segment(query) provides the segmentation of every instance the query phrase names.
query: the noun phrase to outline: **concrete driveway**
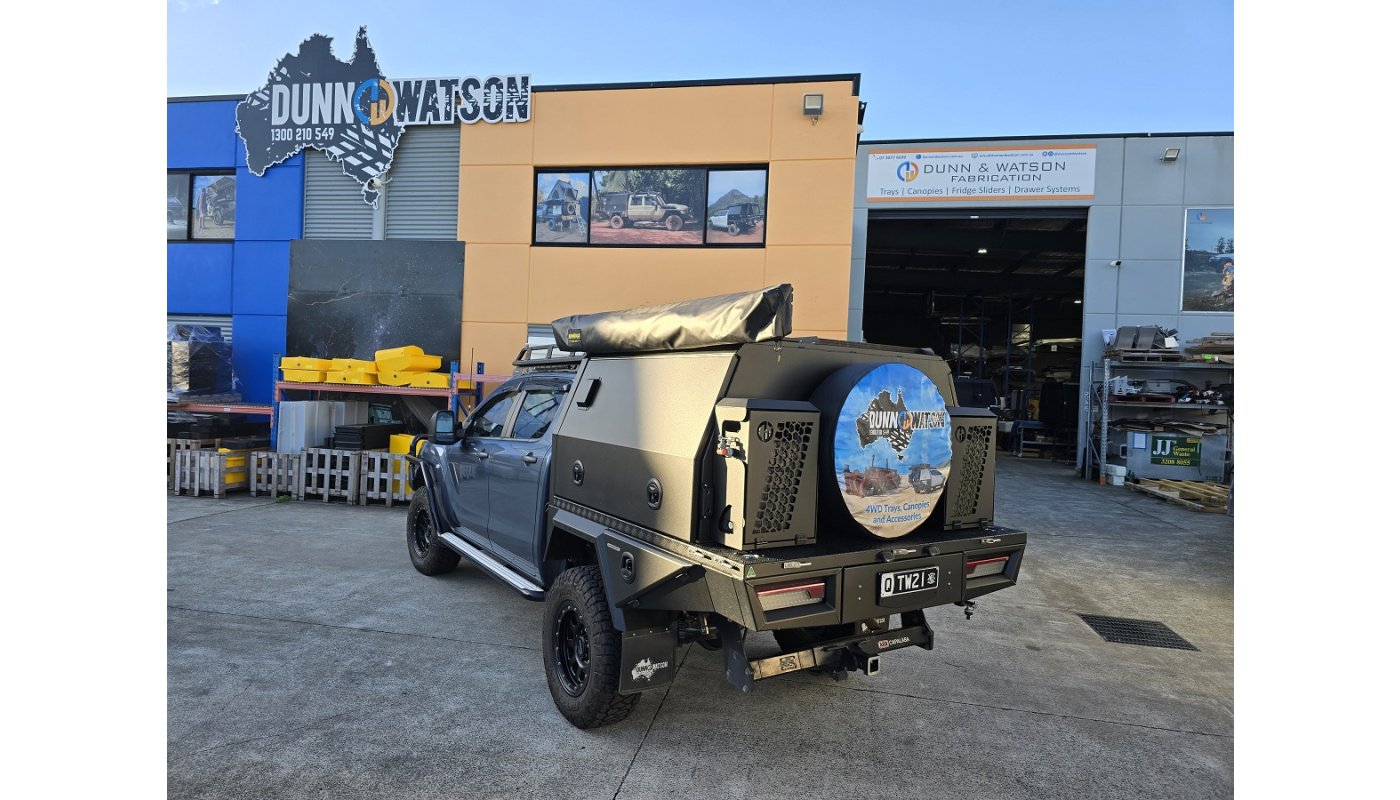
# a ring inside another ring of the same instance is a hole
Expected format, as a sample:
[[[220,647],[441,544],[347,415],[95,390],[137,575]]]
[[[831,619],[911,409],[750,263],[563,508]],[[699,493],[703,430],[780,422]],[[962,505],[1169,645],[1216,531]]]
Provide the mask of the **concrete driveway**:
[[[544,682],[540,640],[541,609],[468,565],[441,579],[421,576],[407,562],[403,510],[309,502],[171,497],[168,502],[168,788],[171,798],[374,797],[670,798],[695,797],[1225,798],[1233,795],[1233,519],[1224,515],[1195,513],[1139,494],[1076,480],[1067,467],[999,456],[998,522],[1031,532],[1019,587],[983,598],[971,622],[952,606],[929,614],[937,637],[932,653],[913,648],[885,655],[880,677],[852,676],[843,682],[806,674],[761,682],[750,697],[727,686],[718,654],[687,646],[675,682],[664,694],[648,693],[625,723],[579,732],[558,716]],[[1079,612],[1161,621],[1199,648],[1199,652],[1107,643],[1078,618]],[[751,639],[751,655],[777,651],[769,635]]]

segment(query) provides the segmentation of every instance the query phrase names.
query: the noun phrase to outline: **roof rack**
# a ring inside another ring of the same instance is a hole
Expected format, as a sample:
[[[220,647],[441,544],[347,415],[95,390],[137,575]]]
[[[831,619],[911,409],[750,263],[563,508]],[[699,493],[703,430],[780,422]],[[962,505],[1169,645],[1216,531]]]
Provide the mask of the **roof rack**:
[[[562,369],[575,370],[583,359],[584,354],[561,350],[551,343],[542,345],[527,345],[522,348],[513,362],[516,375],[532,372],[549,371],[558,371]]]

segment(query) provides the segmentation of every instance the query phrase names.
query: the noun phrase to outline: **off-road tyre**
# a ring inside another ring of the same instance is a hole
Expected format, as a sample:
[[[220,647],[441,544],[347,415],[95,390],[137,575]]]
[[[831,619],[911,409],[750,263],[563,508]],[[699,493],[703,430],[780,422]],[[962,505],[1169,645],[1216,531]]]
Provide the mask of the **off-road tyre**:
[[[684,226],[684,221],[679,215],[671,215],[666,217],[664,223],[668,231],[675,232],[681,231]]]
[[[855,623],[842,624],[809,628],[785,629],[774,631],[774,637],[783,653],[788,653],[808,649],[822,642],[854,635],[855,631]]]
[[[741,226],[736,223],[730,223],[727,227],[728,234],[736,237],[742,233]]]
[[[621,215],[613,214],[609,221],[610,227],[614,229],[620,229],[624,227],[624,219]]]
[[[224,221],[223,215],[221,209],[215,209],[213,213],[213,220],[216,225],[223,225]]]
[[[623,695],[617,692],[621,670],[621,635],[612,625],[601,572],[597,566],[590,565],[571,568],[562,573],[550,588],[545,598],[542,637],[543,660],[548,687],[559,711],[575,728],[588,729],[616,723],[627,717],[637,705],[639,694]],[[568,643],[572,637],[567,632],[572,624],[584,636],[582,653]]]
[[[448,573],[456,569],[462,557],[438,539],[438,532],[428,505],[428,493],[421,488],[413,493],[407,517],[407,544],[411,562],[420,573],[432,576]]]

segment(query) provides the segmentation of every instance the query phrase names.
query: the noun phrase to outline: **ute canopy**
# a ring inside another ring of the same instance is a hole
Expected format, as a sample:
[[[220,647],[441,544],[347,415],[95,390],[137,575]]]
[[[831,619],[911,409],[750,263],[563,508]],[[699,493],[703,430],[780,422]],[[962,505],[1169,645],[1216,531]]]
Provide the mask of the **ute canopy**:
[[[630,353],[686,350],[780,339],[791,333],[793,288],[789,283],[758,290],[638,308],[566,317],[554,321],[552,325],[556,342],[561,349],[591,354]]]

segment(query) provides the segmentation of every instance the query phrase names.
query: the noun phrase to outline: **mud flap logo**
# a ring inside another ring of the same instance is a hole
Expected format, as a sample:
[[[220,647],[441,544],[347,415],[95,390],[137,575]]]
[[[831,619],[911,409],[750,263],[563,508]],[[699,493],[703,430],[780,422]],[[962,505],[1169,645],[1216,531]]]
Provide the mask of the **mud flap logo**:
[[[633,681],[644,680],[650,682],[656,673],[662,670],[669,668],[669,661],[652,662],[650,658],[644,658],[632,669],[631,674]]]

